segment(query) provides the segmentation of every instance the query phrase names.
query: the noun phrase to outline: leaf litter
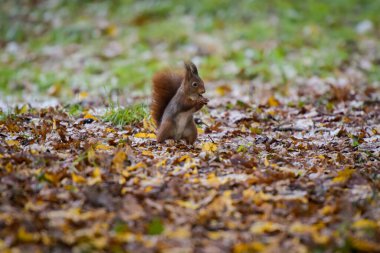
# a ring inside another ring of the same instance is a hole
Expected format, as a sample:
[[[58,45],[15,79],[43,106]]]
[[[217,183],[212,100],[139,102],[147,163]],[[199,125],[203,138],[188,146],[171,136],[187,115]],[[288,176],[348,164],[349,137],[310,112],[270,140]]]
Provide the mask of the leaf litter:
[[[72,117],[61,107],[42,109],[25,108],[0,122],[1,225],[0,247],[7,248],[54,250],[72,248],[79,250],[108,251],[125,250],[139,252],[179,250],[204,252],[223,251],[243,252],[274,251],[279,248],[305,252],[311,248],[341,250],[346,248],[370,252],[379,251],[380,221],[379,179],[380,151],[379,104],[357,100],[336,102],[332,111],[315,101],[302,106],[288,105],[280,98],[271,97],[263,103],[258,102],[266,92],[247,95],[243,87],[233,93],[225,87],[223,97],[229,103],[218,103],[221,88],[211,82],[210,89],[211,104],[199,114],[199,139],[193,147],[181,142],[169,141],[165,144],[157,144],[150,118],[122,127],[101,120],[101,116],[87,112]]]

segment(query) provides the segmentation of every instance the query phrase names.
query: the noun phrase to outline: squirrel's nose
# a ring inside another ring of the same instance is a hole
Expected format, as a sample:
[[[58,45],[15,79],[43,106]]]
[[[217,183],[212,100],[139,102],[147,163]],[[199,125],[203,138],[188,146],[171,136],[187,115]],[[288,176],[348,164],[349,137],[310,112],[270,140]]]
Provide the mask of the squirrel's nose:
[[[199,92],[200,94],[204,94],[206,92],[204,88],[201,88]]]

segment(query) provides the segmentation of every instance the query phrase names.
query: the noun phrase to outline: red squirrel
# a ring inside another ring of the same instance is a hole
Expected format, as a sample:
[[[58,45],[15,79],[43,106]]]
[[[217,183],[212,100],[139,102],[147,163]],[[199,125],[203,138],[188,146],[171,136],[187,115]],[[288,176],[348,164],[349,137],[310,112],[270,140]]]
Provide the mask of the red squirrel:
[[[207,104],[209,100],[201,95],[205,93],[204,81],[199,76],[197,68],[193,62],[184,62],[185,69],[184,73],[178,73],[168,70],[159,72],[154,75],[152,80],[153,84],[152,93],[151,114],[157,126],[157,142],[161,143],[168,139],[178,140],[183,139],[189,144],[193,144],[197,138],[197,129],[193,118],[193,114]]]

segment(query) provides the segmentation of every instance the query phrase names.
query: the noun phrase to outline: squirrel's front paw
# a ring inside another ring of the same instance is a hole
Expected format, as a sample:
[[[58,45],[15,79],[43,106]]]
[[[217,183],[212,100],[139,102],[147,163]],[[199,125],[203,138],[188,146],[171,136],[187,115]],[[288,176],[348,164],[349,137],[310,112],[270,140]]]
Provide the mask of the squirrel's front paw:
[[[205,98],[206,97],[201,96],[199,102],[205,105],[209,102],[209,99]]]

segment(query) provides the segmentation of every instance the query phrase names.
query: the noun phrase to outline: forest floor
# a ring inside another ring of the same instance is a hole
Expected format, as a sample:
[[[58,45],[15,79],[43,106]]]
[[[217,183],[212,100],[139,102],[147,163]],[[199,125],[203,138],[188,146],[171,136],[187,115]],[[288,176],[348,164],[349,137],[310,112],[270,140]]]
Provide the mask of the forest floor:
[[[378,4],[349,0],[364,10],[352,16],[333,16],[337,20],[321,22],[319,12],[338,10],[346,5],[330,5],[325,1],[310,2],[310,9],[283,1],[273,1],[280,5],[278,14],[261,2],[249,7],[266,10],[247,24],[244,8],[229,7],[226,25],[216,12],[212,23],[202,12],[214,10],[209,6],[198,9],[185,1],[183,9],[162,4],[155,5],[134,3],[130,9],[118,8],[107,2],[85,3],[81,6],[82,16],[76,16],[77,6],[48,4],[43,1],[35,1],[39,9],[17,8],[10,2],[2,6],[17,22],[9,23],[8,32],[1,28],[0,78],[0,252],[9,252],[303,252],[380,252],[380,89],[378,68],[380,63]],[[152,73],[165,66],[180,66],[185,57],[195,61],[205,82],[209,104],[196,114],[199,136],[194,145],[171,141],[161,144],[155,142],[155,131],[147,107]],[[199,17],[199,27],[191,15],[179,18],[188,8]],[[31,22],[40,22],[40,17],[45,21],[26,32]],[[127,20],[123,20],[123,11],[134,13]],[[239,12],[242,18],[234,21],[234,10]],[[172,31],[178,31],[166,40],[165,36]],[[262,41],[257,41],[256,32],[262,35]],[[114,14],[108,19],[104,9]],[[244,6],[251,1],[241,1]],[[175,30],[182,25],[187,28]]]

